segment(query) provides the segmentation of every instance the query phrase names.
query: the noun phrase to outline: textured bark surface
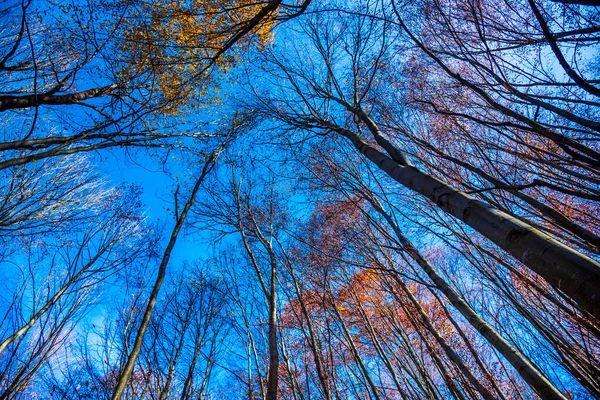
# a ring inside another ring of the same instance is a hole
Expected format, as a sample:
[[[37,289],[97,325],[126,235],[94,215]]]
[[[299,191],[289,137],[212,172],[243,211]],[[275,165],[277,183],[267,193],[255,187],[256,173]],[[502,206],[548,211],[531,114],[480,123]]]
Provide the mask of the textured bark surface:
[[[269,306],[268,340],[269,352],[269,368],[268,375],[266,400],[276,400],[277,398],[279,370],[279,358],[277,336],[277,290],[276,292],[277,287],[276,283],[277,279],[277,263],[272,249],[269,246],[271,262],[271,272],[270,291],[268,300]]]

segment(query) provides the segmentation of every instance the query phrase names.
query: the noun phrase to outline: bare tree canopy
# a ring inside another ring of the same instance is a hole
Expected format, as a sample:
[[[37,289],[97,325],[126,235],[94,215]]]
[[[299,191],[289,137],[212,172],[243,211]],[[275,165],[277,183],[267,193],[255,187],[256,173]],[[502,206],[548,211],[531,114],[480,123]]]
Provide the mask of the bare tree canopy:
[[[203,399],[378,400],[581,399],[600,398],[600,13],[597,2],[550,0],[221,0],[157,1],[135,0],[6,0],[0,8],[0,399]]]

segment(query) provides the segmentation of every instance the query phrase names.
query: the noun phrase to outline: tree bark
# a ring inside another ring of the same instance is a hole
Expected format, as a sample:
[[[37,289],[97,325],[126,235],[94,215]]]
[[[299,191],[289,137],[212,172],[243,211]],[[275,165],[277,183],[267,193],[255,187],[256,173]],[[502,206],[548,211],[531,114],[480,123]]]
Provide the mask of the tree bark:
[[[556,289],[564,293],[595,317],[600,319],[600,264],[588,257],[564,245],[529,225],[465,193],[455,189],[449,185],[419,170],[413,166],[402,166],[361,139],[356,133],[332,124],[325,123],[326,127],[349,139],[359,152],[400,184],[428,198],[444,211],[459,219],[509,253],[543,278]]]
[[[100,88],[96,88],[76,93],[62,95],[48,94],[36,94],[20,96],[0,96],[0,112],[1,112],[11,109],[21,109],[34,107],[42,105],[62,105],[77,104],[82,101],[90,99],[114,94],[117,87],[116,83],[112,85]]]

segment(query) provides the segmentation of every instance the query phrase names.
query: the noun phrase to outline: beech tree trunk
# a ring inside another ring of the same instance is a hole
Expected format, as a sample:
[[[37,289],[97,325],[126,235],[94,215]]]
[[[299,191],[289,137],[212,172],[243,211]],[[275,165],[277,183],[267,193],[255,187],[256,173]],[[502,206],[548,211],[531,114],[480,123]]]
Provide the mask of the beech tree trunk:
[[[45,93],[20,96],[0,96],[0,112],[1,112],[11,109],[22,109],[42,105],[62,105],[77,104],[82,101],[108,95],[114,95],[118,86],[115,84],[100,88],[96,88],[76,93],[60,95],[50,94]]]
[[[328,127],[349,139],[357,150],[400,184],[428,198],[444,211],[456,217],[509,253],[542,277],[556,289],[563,292],[596,318],[600,318],[600,264],[588,257],[568,247],[529,225],[465,193],[455,189],[449,185],[409,165],[403,166],[364,141],[355,132],[336,126]]]

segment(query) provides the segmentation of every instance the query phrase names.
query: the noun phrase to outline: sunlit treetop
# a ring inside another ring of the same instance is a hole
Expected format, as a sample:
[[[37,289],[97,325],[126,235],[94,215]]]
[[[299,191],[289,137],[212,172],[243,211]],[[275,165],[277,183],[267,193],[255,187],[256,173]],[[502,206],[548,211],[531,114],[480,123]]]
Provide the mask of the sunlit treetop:
[[[194,99],[202,98],[213,81],[209,68],[215,67],[222,72],[235,65],[239,58],[228,48],[240,32],[249,31],[235,40],[236,46],[253,44],[259,47],[264,46],[272,37],[272,29],[276,19],[277,8],[266,2],[257,2],[252,0],[184,1],[158,1],[153,3],[139,0],[125,1],[125,15],[120,30],[124,39],[120,44],[120,53],[124,62],[121,67],[121,73],[124,81],[130,83],[140,83],[143,87],[158,92],[161,100],[168,104],[166,108],[168,112],[174,112]]]

